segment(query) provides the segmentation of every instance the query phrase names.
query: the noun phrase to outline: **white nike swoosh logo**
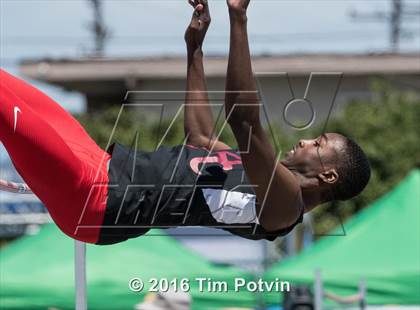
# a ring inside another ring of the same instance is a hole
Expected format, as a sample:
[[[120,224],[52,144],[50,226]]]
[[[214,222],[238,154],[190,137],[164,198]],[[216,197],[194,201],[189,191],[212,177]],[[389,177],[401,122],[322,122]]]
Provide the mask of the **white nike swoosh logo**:
[[[14,109],[14,132],[16,132],[17,122],[17,118],[18,112],[21,113],[22,113],[20,109],[18,108],[20,107],[15,106]]]

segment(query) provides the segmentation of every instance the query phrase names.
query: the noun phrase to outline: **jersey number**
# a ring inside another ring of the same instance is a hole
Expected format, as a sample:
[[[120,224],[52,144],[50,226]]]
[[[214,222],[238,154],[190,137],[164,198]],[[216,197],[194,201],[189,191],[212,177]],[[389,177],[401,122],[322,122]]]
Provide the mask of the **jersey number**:
[[[196,174],[201,175],[201,172],[199,168],[200,164],[212,163],[216,163],[220,164],[223,168],[223,170],[227,171],[232,170],[234,165],[242,165],[241,157],[233,152],[225,151],[221,151],[212,156],[199,157],[193,158],[190,162],[190,167]],[[234,159],[232,160],[228,159],[228,155]]]

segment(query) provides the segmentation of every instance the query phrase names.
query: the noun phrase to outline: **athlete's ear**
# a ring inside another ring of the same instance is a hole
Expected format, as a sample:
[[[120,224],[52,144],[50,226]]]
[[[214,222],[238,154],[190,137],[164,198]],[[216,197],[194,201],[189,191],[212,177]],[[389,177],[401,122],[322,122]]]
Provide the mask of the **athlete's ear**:
[[[339,176],[336,170],[334,169],[330,169],[318,174],[318,177],[325,183],[329,184],[333,184],[337,182]]]

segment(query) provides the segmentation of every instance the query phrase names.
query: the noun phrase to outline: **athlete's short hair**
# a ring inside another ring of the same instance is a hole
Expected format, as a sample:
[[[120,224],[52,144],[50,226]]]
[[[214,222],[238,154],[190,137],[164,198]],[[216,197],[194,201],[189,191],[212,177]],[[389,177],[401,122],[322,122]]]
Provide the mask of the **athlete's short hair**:
[[[339,151],[338,158],[338,163],[336,167],[338,175],[338,179],[332,188],[332,192],[328,195],[330,200],[338,200],[342,201],[350,199],[361,193],[368,183],[371,175],[371,168],[367,156],[359,145],[350,138],[344,135],[341,135],[345,146]]]

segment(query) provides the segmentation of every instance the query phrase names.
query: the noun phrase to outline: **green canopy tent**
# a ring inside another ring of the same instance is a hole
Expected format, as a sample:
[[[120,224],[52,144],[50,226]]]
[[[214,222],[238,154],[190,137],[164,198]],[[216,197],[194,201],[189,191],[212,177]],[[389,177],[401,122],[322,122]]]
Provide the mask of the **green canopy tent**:
[[[191,280],[191,293],[193,301],[193,309],[217,309],[221,307],[234,306],[253,307],[256,303],[254,295],[245,291],[236,293],[231,289],[226,293],[199,292],[197,282],[192,280],[198,277],[207,277],[215,280],[228,282],[232,289],[234,277],[241,277],[250,280],[252,275],[232,267],[214,265],[202,257],[188,250],[174,239],[166,235],[161,231],[155,230],[151,234],[112,246],[88,246],[87,255],[88,309],[134,309],[134,305],[143,300],[145,293],[135,293],[129,290],[128,283],[131,278],[137,277],[145,280],[147,289],[147,281],[152,278],[160,279],[165,278],[169,280],[187,278]],[[25,237],[13,243],[0,252],[0,309],[47,309],[47,307],[55,307],[61,309],[74,309],[74,242],[59,231],[54,225],[45,225],[37,235]]]
[[[393,190],[375,202],[344,224],[346,235],[339,237],[324,237],[299,255],[280,262],[265,272],[265,280],[276,278],[298,284],[313,284],[315,270],[319,268],[322,272],[324,281],[324,288],[336,294],[348,295],[357,293],[359,280],[364,277],[367,287],[367,304],[385,304],[420,305],[420,170],[415,170]],[[266,294],[267,303],[278,303],[280,296],[273,294]],[[341,234],[341,228],[332,234]]]

